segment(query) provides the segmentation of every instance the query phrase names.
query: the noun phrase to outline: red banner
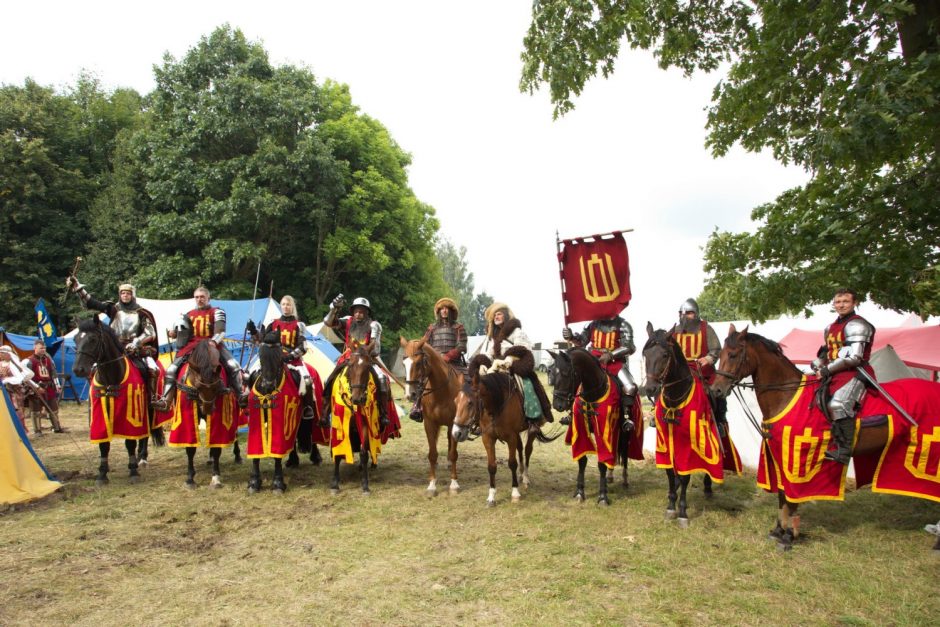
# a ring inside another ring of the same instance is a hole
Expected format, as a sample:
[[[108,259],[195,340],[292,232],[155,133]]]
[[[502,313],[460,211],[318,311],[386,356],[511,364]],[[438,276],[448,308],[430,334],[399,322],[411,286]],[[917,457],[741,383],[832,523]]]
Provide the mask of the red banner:
[[[618,231],[608,234],[591,236],[583,238],[563,240],[559,243],[558,257],[562,284],[562,295],[565,306],[565,324],[600,319],[608,319],[618,315],[629,304],[631,297],[629,278],[629,260],[627,248],[622,232]]]

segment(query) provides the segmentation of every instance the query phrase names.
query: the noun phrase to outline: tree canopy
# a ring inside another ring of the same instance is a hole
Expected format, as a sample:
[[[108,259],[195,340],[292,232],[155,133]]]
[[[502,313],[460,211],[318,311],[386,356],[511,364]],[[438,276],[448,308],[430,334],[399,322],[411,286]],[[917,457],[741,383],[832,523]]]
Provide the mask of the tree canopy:
[[[780,162],[802,166],[812,175],[808,184],[788,190],[751,213],[757,225],[753,233],[713,232],[704,253],[710,297],[759,320],[783,313],[797,313],[810,304],[827,301],[837,286],[850,286],[888,308],[918,311],[921,315],[940,314],[940,168],[936,159],[940,140],[940,1],[928,0],[882,2],[803,0],[759,3],[732,0],[704,2],[669,0],[578,1],[538,0],[524,44],[521,89],[531,91],[547,84],[557,117],[574,108],[573,100],[599,71],[605,77],[612,73],[622,44],[653,51],[662,68],[677,67],[687,73],[728,69],[715,87],[708,115],[708,147],[719,157],[737,143],[750,151],[770,150]]]

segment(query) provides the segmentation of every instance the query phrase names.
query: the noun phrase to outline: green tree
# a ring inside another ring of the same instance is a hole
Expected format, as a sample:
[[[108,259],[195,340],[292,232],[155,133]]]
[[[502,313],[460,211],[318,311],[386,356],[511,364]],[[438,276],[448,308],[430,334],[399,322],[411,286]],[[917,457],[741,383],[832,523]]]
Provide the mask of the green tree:
[[[623,40],[631,47],[653,50],[661,67],[679,67],[686,73],[715,70],[728,62],[727,74],[716,86],[708,118],[708,145],[716,156],[724,155],[736,142],[751,151],[769,149],[780,162],[798,164],[812,173],[810,181],[753,210],[757,230],[749,234],[714,232],[705,250],[705,268],[716,293],[758,320],[828,300],[835,286],[848,284],[886,307],[919,311],[922,315],[940,313],[940,232],[938,147],[940,143],[940,1],[928,0],[882,2],[798,0],[756,4],[742,1],[694,2],[651,0],[621,2],[542,0],[533,5],[533,19],[524,41],[522,89],[531,91],[547,83],[558,116],[573,108],[572,100],[597,73],[611,75]]]

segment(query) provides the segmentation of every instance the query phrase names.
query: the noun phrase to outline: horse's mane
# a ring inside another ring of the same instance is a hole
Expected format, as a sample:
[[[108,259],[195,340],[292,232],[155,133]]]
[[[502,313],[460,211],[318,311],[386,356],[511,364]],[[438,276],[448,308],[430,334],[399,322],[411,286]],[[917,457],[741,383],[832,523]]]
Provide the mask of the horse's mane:
[[[781,345],[777,342],[756,333],[748,332],[745,337],[749,343],[752,339],[758,344],[762,346],[770,353],[781,358],[796,371],[802,373],[785,354]],[[741,331],[736,331],[730,334],[726,340],[726,345],[731,348],[737,348],[740,343],[739,341],[742,335]]]
[[[649,335],[647,342],[644,344],[643,351],[644,351],[657,342],[665,342],[671,345],[671,349],[678,362],[686,362],[685,357],[679,344],[676,341],[668,342],[672,335],[672,331],[667,331],[663,329],[658,329]]]
[[[102,323],[97,317],[94,317],[80,322],[78,328],[79,332],[88,334],[92,334],[98,332],[117,347],[120,351],[120,343],[116,332],[108,325]]]
[[[494,417],[501,413],[511,393],[511,379],[509,375],[501,372],[496,372],[480,376],[479,381],[485,390],[490,401],[490,407],[487,407],[487,411]]]
[[[283,361],[280,343],[277,341],[270,341],[270,337],[265,337],[265,341],[259,346],[259,361],[262,373],[276,373],[281,370]]]
[[[492,366],[492,360],[486,355],[481,353],[472,357],[468,365],[468,373],[470,374],[470,378],[475,382],[479,377],[479,371],[481,366],[488,368]]]

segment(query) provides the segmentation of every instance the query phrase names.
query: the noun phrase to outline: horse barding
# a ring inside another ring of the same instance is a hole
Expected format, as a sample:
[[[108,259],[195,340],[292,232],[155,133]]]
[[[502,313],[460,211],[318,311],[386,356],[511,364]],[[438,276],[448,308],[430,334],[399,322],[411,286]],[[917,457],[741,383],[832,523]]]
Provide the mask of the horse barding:
[[[283,493],[287,487],[284,478],[282,460],[293,452],[302,420],[302,400],[306,384],[302,375],[284,363],[282,350],[277,332],[263,334],[263,340],[259,347],[258,369],[251,373],[249,380],[247,456],[252,460],[252,468],[248,484],[248,493],[257,493],[261,488],[260,459],[273,458],[275,463],[272,490],[276,493]],[[313,424],[312,417],[305,422]]]
[[[450,364],[428,343],[423,339],[409,341],[402,337],[399,342],[405,354],[406,382],[406,394],[413,404],[421,397],[424,428],[428,444],[429,482],[427,489],[428,496],[434,496],[437,492],[436,474],[438,455],[437,444],[442,426],[446,430],[451,479],[449,489],[450,493],[458,493],[460,488],[457,473],[457,442],[452,433],[452,428],[456,412],[456,398],[463,384],[465,374]]]
[[[762,442],[757,481],[764,490],[777,493],[779,509],[776,525],[769,535],[787,550],[800,535],[799,503],[816,500],[843,500],[848,466],[826,459],[824,455],[831,441],[830,424],[817,399],[817,391],[828,389],[828,382],[802,372],[785,356],[779,344],[745,329],[739,332],[732,324],[721,352],[713,388],[719,394],[728,395],[736,385],[753,387],[763,419],[760,425]],[[920,379],[901,379],[880,385],[907,413],[913,424],[878,390],[868,388],[857,414],[853,461],[857,486],[871,485],[872,491],[917,497],[940,502],[940,384]]]
[[[240,412],[235,392],[228,385],[227,375],[220,362],[218,349],[212,339],[203,339],[192,345],[188,351],[188,360],[180,368],[177,378],[175,400],[169,411],[172,417],[169,443],[170,447],[185,448],[187,456],[187,478],[184,485],[189,489],[196,488],[194,459],[197,446],[208,447],[213,475],[209,487],[222,488],[219,461],[222,449],[236,443]],[[200,429],[200,423],[204,423],[204,434]]]
[[[598,504],[610,505],[607,475],[620,462],[623,469],[622,478],[624,487],[628,487],[628,459],[643,461],[642,409],[638,399],[631,406],[631,418],[634,428],[630,430],[622,414],[621,391],[615,379],[621,364],[613,361],[606,369],[590,351],[580,348],[573,348],[566,351],[548,351],[554,359],[553,372],[553,408],[561,412],[571,412],[571,419],[565,439],[571,450],[572,459],[579,463],[575,497],[580,502],[585,501],[585,471],[588,455],[596,455],[599,474]]]
[[[508,464],[512,477],[511,502],[522,500],[517,472],[521,464],[522,485],[529,486],[528,470],[534,442],[549,443],[560,437],[562,433],[552,436],[546,435],[541,429],[547,421],[545,416],[552,411],[547,399],[539,398],[541,416],[535,421],[528,420],[522,379],[534,373],[534,358],[529,350],[521,346],[515,346],[506,351],[505,357],[515,358],[508,371],[487,372],[492,366],[492,360],[487,355],[475,355],[468,364],[468,375],[465,379],[456,399],[456,415],[451,429],[456,442],[464,442],[471,431],[479,431],[487,454],[487,462],[490,484],[486,503],[489,508],[496,505],[496,486],[495,481],[497,466],[495,446],[497,440],[506,443],[508,450]],[[527,439],[524,450],[520,435],[527,431]]]
[[[96,484],[100,486],[108,483],[110,442],[115,438],[124,438],[127,452],[130,483],[136,483],[140,477],[139,468],[142,463],[146,463],[148,439],[152,433],[155,444],[162,446],[164,442],[162,427],[170,418],[163,413],[154,411],[145,377],[125,353],[115,332],[96,316],[80,323],[76,337],[76,358],[72,369],[75,376],[90,379],[90,401],[89,440],[99,446],[99,464]],[[163,369],[161,364],[157,385],[162,386]]]
[[[400,437],[401,425],[397,410],[391,398],[386,399],[388,424],[381,428],[379,422],[379,406],[380,398],[373,368],[382,366],[372,355],[372,344],[355,342],[351,348],[339,374],[335,378],[331,392],[332,420],[330,424],[330,453],[334,463],[334,473],[330,486],[334,493],[339,491],[339,468],[342,460],[351,465],[357,452],[360,458],[359,462],[361,486],[364,494],[370,494],[368,475],[370,464],[374,468],[382,447],[391,438]]]
[[[702,473],[705,498],[712,496],[712,482],[723,483],[725,470],[741,474],[740,458],[727,432],[720,434],[706,385],[699,375],[690,368],[675,337],[674,331],[654,330],[650,322],[647,328],[648,340],[643,349],[648,393],[655,397],[656,466],[666,470],[668,481],[668,504],[665,515],[667,519],[677,519],[680,526],[686,528],[689,524],[686,495],[692,474]]]

